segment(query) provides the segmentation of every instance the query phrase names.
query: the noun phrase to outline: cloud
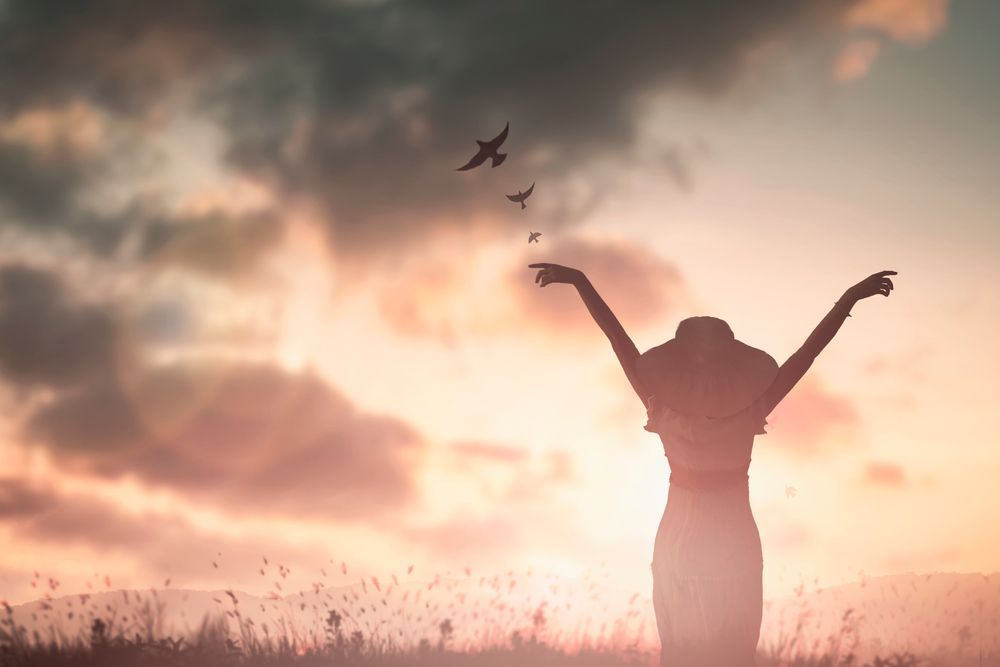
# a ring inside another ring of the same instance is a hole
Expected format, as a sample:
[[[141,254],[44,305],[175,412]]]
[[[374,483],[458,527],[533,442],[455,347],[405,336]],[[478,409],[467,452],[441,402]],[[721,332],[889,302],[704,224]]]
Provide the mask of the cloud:
[[[261,555],[266,553],[275,562],[294,563],[300,561],[305,553],[322,556],[319,544],[289,546],[273,539],[249,535],[234,538],[217,532],[206,533],[177,515],[169,513],[129,512],[113,503],[88,494],[59,492],[50,483],[26,478],[0,477],[0,524],[9,526],[16,539],[61,546],[80,545],[102,555],[123,554],[132,558],[158,580],[166,574],[200,578],[214,573],[211,561],[221,562],[227,577],[241,576],[248,582],[258,574]],[[103,567],[96,558],[93,566]]]
[[[926,42],[942,30],[947,23],[949,0],[862,0],[852,4],[845,17],[847,25],[851,27],[875,29],[884,32],[898,41],[915,44]]]
[[[848,82],[862,77],[867,73],[879,52],[880,48],[879,42],[874,39],[858,39],[851,42],[842,49],[832,65],[832,74],[837,82]]]
[[[49,230],[60,225],[72,226],[72,220],[77,214],[75,206],[80,193],[97,181],[105,166],[97,159],[66,148],[48,149],[0,137],[0,212],[5,223],[15,222],[21,225],[40,225]]]
[[[36,515],[52,508],[56,503],[51,490],[40,488],[21,478],[7,477],[9,478],[0,478],[0,519],[5,520],[22,517]]]
[[[816,3],[790,11],[786,3],[729,3],[722,14],[699,3],[637,3],[624,7],[610,3],[487,4],[469,3],[445,13],[432,3],[387,3],[337,17],[354,32],[350,41],[325,33],[320,43],[307,30],[291,45],[248,64],[246,76],[213,97],[227,126],[234,129],[229,157],[233,165],[273,182],[288,194],[315,197],[325,209],[334,247],[357,252],[412,241],[440,226],[463,224],[482,215],[494,216],[500,229],[517,214],[499,195],[535,180],[541,184],[535,206],[544,206],[544,190],[577,174],[591,159],[606,153],[628,153],[635,145],[643,95],[672,87],[709,95],[721,93],[741,80],[750,60],[745,56],[762,43],[821,28],[838,11],[837,3]],[[456,174],[453,170],[475,147],[472,140],[490,138],[509,120],[511,127],[507,147],[512,156],[502,169]],[[685,165],[674,152],[666,156],[665,171],[684,186],[691,180]],[[306,135],[291,159],[283,139],[296,132]],[[504,36],[517,33],[517,48],[510,48]]]
[[[533,281],[538,270],[526,268],[528,264],[543,261],[569,266],[582,270],[627,330],[661,323],[665,317],[672,316],[688,299],[686,284],[680,271],[674,264],[639,245],[619,240],[580,237],[560,239],[546,246],[543,252],[525,253],[507,274],[506,285],[513,296],[522,329],[541,328],[562,334],[594,336],[596,325],[575,289],[570,285],[554,284],[541,288]]]
[[[225,201],[177,210],[156,197],[139,194],[125,198],[124,203],[95,202],[96,195],[119,181],[113,171],[122,169],[127,149],[77,150],[68,142],[85,143],[88,129],[51,128],[44,123],[33,121],[28,130],[17,130],[31,141],[7,142],[0,127],[0,224],[21,234],[51,239],[56,235],[73,240],[77,248],[104,259],[124,258],[150,264],[182,266],[196,273],[217,279],[243,275],[277,241],[283,228],[278,210],[269,201],[253,209],[237,208]],[[60,133],[85,134],[71,140],[63,140]]]
[[[27,436],[50,451],[57,462],[68,468],[109,477],[133,474],[150,485],[168,487],[197,498],[223,503],[232,512],[276,514],[292,513],[354,519],[403,509],[417,499],[414,475],[426,445],[412,427],[394,418],[363,413],[319,378],[306,374],[292,374],[269,365],[204,364],[148,368],[141,377],[107,378],[66,392],[34,412],[27,425]]]
[[[600,333],[576,291],[570,285],[552,285],[540,290],[534,280],[537,269],[529,269],[528,264],[543,260],[569,265],[583,270],[626,327],[630,329],[660,322],[689,300],[685,282],[676,266],[640,245],[621,240],[592,237],[570,237],[549,241],[541,251],[522,251],[501,262],[482,262],[510,267],[497,274],[485,275],[478,270],[478,256],[457,251],[449,257],[436,252],[421,253],[417,258],[398,263],[393,274],[381,280],[376,292],[380,315],[394,332],[404,336],[435,339],[451,347],[464,335],[492,336],[536,334],[557,336],[564,342],[568,335],[582,340],[596,340]]]
[[[95,378],[110,365],[116,337],[116,327],[110,312],[104,304],[76,304],[67,294],[54,274],[23,265],[12,264],[0,266],[0,370],[5,381],[28,387],[39,385],[64,386]]]
[[[4,381],[22,390],[27,412],[22,437],[48,451],[59,466],[108,477],[134,475],[149,484],[164,486],[244,512],[309,514],[351,519],[404,509],[417,499],[415,474],[427,445],[413,427],[395,418],[360,411],[344,396],[315,375],[287,372],[271,364],[199,360],[154,364],[142,356],[142,348],[126,354],[125,336],[113,302],[78,302],[55,273],[15,264],[0,267],[0,370]]]
[[[445,562],[459,564],[474,562],[481,568],[489,568],[507,562],[518,554],[524,545],[523,532],[513,520],[496,513],[482,518],[461,514],[432,526],[404,529],[406,536],[427,550],[432,562]]]
[[[900,465],[896,464],[880,462],[871,462],[866,465],[864,473],[864,481],[871,486],[896,487],[901,487],[906,485],[907,481],[904,469]]]
[[[861,427],[860,416],[851,402],[846,398],[830,392],[816,379],[806,376],[796,385],[768,417],[768,434],[766,438],[766,446],[777,446],[789,453],[800,456],[824,455],[832,451],[842,450],[846,446],[855,446]]]
[[[439,261],[432,260],[401,271],[394,277],[384,280],[377,294],[379,312],[385,322],[395,333],[410,337],[426,337],[436,339],[448,346],[454,346],[462,326],[460,304],[469,302],[468,286],[462,278],[462,267],[459,262]]]
[[[558,1],[543,4],[471,2],[445,9],[433,2],[324,3],[221,0],[210,4],[181,0],[167,9],[100,0],[81,13],[72,3],[13,0],[5,4],[5,20],[0,29],[0,83],[5,91],[0,117],[87,105],[113,120],[130,119],[148,132],[160,129],[171,114],[202,114],[214,120],[226,135],[225,159],[230,168],[273,186],[282,202],[303,198],[319,205],[333,248],[344,256],[377,253],[420,240],[439,228],[481,224],[499,234],[520,213],[500,196],[536,179],[540,185],[535,207],[555,217],[568,206],[559,193],[601,155],[629,155],[640,142],[637,129],[647,95],[667,90],[691,91],[711,99],[747,82],[767,79],[769,45],[827,38],[843,28],[869,24],[917,26],[917,18],[877,7],[848,16],[852,5],[832,0],[790,5],[782,0],[746,3],[733,0],[709,7],[699,1],[630,3]],[[66,217],[81,216],[65,206],[90,185],[90,171],[71,166],[35,180],[25,192],[47,191]],[[512,124],[505,167],[458,174],[453,170],[476,148],[472,140],[491,137],[507,120]],[[669,147],[664,154],[664,173],[682,188],[690,187],[690,169],[684,157]],[[21,207],[46,203],[21,197]],[[5,193],[17,204],[17,191]]]
[[[932,345],[921,345],[907,350],[899,351],[891,357],[884,354],[870,359],[861,369],[866,375],[875,376],[890,374],[894,374],[908,385],[918,384],[927,379],[922,368],[927,365],[928,361],[937,351]]]
[[[516,464],[527,460],[528,452],[522,449],[505,445],[470,441],[454,442],[450,447],[451,452],[466,460],[475,461],[486,461],[494,463]]]
[[[853,38],[839,50],[831,65],[831,73],[835,81],[843,83],[853,81],[866,75],[882,49],[882,42],[871,35],[878,32],[896,41],[912,45],[917,45],[927,42],[941,31],[946,26],[949,0],[860,0],[852,5],[844,16],[845,25],[851,33],[861,32],[864,36]]]

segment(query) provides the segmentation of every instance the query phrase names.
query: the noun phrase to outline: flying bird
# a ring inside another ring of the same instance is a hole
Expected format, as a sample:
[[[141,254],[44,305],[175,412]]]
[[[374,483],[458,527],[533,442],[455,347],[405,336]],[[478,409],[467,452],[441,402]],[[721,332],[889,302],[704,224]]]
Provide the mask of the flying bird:
[[[794,498],[797,492],[796,488],[791,486],[786,486],[785,491],[786,498]]]
[[[507,155],[506,153],[499,153],[498,150],[507,137],[509,126],[509,121],[502,132],[488,142],[475,140],[479,147],[478,152],[464,165],[455,170],[468,170],[477,167],[485,162],[488,157],[492,159],[492,167],[496,167],[503,163]]]
[[[535,182],[524,192],[518,191],[517,195],[506,195],[509,200],[513,202],[521,203],[521,210],[526,208],[525,200],[532,194]]]
[[[537,238],[542,235],[541,234],[540,232],[530,232],[529,234],[528,241],[529,245],[532,242],[538,243]]]

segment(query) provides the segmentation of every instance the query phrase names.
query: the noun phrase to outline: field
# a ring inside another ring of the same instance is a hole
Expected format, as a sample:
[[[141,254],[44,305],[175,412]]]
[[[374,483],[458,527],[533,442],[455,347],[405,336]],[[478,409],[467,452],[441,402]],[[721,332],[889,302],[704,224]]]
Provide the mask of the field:
[[[252,595],[231,590],[203,591],[165,588],[136,591],[110,590],[54,597],[59,582],[49,578],[49,592],[38,600],[15,607],[4,601],[0,629],[0,665],[135,665],[191,667],[206,665],[408,665],[531,666],[546,665],[586,667],[658,664],[658,648],[648,599],[634,593],[616,604],[592,582],[574,588],[564,581],[509,576],[438,578],[428,582],[379,581],[375,576],[348,586],[328,587],[318,581],[311,591],[283,594]],[[800,590],[792,600],[767,603],[757,664],[761,667],[998,667],[995,600],[986,619],[978,592],[992,592],[982,575],[939,575],[939,595],[928,577],[922,577],[926,591],[919,588],[914,577],[819,591],[811,597]],[[914,627],[921,639],[931,640],[931,628],[943,628],[941,637],[917,651],[905,628]],[[892,618],[885,615],[891,604],[872,604],[871,599],[904,600]],[[900,591],[901,583],[912,583],[912,596],[904,599]],[[974,633],[966,621],[978,612],[980,626]],[[927,623],[927,609],[939,615],[938,623]],[[971,600],[949,607],[937,600]],[[939,620],[954,616],[957,630]],[[598,601],[583,615],[584,600]],[[857,606],[836,606],[835,599],[852,602]]]

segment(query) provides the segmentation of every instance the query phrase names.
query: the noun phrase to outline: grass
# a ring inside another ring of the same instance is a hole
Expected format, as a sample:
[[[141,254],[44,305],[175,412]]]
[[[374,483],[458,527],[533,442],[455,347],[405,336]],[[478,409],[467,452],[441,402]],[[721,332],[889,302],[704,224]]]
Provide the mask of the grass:
[[[106,667],[195,667],[224,665],[309,667],[313,665],[411,667],[458,666],[653,667],[658,664],[658,650],[651,645],[634,596],[615,622],[571,633],[557,630],[552,623],[556,608],[514,600],[512,583],[486,580],[483,586],[491,592],[490,608],[504,612],[498,615],[462,611],[467,595],[460,592],[450,604],[410,598],[410,603],[418,602],[413,616],[405,607],[407,600],[372,578],[373,588],[362,585],[359,590],[376,596],[364,599],[353,589],[328,595],[321,584],[315,585],[311,616],[294,613],[307,610],[307,603],[295,596],[292,604],[272,593],[269,613],[262,602],[240,604],[240,598],[231,590],[212,598],[217,605],[193,627],[181,632],[166,627],[166,603],[156,590],[145,596],[132,591],[109,591],[99,604],[89,593],[55,600],[46,595],[31,630],[16,619],[14,609],[4,601],[0,621],[0,666]],[[806,609],[773,639],[762,642],[758,652],[758,667],[1000,667],[1000,654],[972,657],[958,653],[925,655],[897,652],[859,658],[860,630],[863,620],[849,608],[823,642],[806,634],[813,617]],[[442,587],[436,578],[423,592]],[[310,627],[302,618],[315,620]]]

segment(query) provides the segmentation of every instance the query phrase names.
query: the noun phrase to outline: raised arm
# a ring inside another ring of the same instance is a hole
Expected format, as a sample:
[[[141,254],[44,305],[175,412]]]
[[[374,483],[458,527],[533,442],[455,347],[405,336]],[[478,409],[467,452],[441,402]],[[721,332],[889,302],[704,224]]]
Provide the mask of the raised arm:
[[[764,416],[768,415],[796,384],[810,367],[817,356],[835,336],[856,302],[864,298],[878,294],[888,297],[894,286],[888,275],[896,275],[896,271],[883,271],[872,275],[848,289],[816,327],[801,347],[782,364],[775,380],[765,393],[763,399]]]
[[[648,395],[639,378],[636,366],[640,353],[614,314],[597,292],[587,277],[579,270],[551,263],[536,263],[528,266],[539,269],[535,281],[541,288],[554,282],[571,284],[575,286],[590,314],[607,337],[630,383],[644,405],[648,409],[647,399]]]

